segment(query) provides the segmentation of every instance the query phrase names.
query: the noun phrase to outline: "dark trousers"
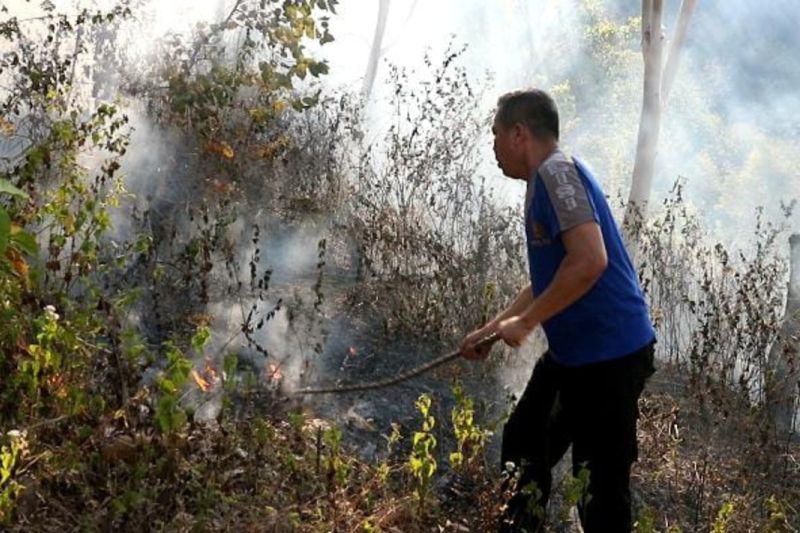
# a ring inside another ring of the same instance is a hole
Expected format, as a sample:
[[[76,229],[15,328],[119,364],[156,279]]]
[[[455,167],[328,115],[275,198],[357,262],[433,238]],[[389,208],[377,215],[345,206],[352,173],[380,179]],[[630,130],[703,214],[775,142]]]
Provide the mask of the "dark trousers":
[[[654,371],[652,343],[635,352],[622,358],[575,368],[558,365],[548,351],[537,363],[525,391],[504,428],[501,457],[504,467],[510,461],[520,470],[517,491],[510,500],[500,529],[502,533],[521,532],[534,533],[542,530],[552,482],[551,471],[572,444],[573,475],[579,479],[588,473],[586,492],[578,502],[579,515],[585,533],[619,533],[631,531],[630,467],[637,458],[636,425],[638,414],[637,402],[646,381]]]

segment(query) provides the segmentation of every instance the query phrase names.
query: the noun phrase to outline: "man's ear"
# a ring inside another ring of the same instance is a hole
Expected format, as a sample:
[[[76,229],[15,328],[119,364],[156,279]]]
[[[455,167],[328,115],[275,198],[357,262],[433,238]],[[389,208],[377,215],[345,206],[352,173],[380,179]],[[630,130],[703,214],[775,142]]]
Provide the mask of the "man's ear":
[[[514,124],[512,132],[513,132],[513,137],[516,142],[522,142],[525,137],[526,130],[524,125],[518,122]]]

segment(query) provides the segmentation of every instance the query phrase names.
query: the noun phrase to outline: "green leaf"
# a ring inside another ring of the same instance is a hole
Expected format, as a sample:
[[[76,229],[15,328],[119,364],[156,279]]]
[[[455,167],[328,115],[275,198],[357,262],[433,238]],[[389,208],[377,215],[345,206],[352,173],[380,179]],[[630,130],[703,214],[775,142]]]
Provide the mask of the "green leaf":
[[[0,178],[0,193],[5,193],[13,195],[18,197],[27,198],[28,194],[14,185],[9,181],[5,179]]]
[[[449,458],[451,465],[455,467],[459,467],[463,462],[463,454],[460,452],[454,452],[450,453]]]
[[[311,62],[308,67],[309,71],[314,77],[318,77],[323,74],[328,74],[329,68],[327,64],[323,62]]]
[[[39,248],[34,235],[28,232],[21,231],[11,236],[11,240],[19,249],[30,255],[34,255],[38,253]]]
[[[196,352],[202,352],[205,347],[210,339],[211,335],[210,330],[207,326],[204,326],[199,328],[191,340],[191,343]]]
[[[6,210],[0,207],[0,254],[3,254],[8,246],[11,229],[11,222],[10,217]]]
[[[167,378],[163,377],[157,381],[160,388],[163,392],[169,394],[173,394],[177,392],[177,388],[172,380]]]

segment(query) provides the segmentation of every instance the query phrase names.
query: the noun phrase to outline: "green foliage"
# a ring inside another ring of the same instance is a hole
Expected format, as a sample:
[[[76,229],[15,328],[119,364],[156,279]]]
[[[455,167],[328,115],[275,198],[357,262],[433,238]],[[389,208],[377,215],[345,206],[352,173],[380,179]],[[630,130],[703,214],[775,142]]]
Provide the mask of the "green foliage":
[[[256,441],[259,446],[265,446],[273,440],[275,436],[275,431],[271,425],[261,418],[257,418],[255,422],[255,433]]]
[[[191,340],[191,345],[195,351],[198,355],[202,353],[210,340],[211,336],[211,330],[205,325],[198,328]]]
[[[9,443],[0,447],[0,524],[4,524],[8,523],[12,515],[15,500],[22,491],[24,487],[14,478],[15,469],[21,456],[25,454],[27,450],[27,446],[26,435],[17,431],[12,431],[7,435],[9,439]]]
[[[14,196],[22,198],[28,198],[27,193],[10,183],[7,179],[0,179],[0,193],[4,194],[8,194]]]
[[[391,454],[394,450],[395,446],[403,439],[399,424],[393,422],[391,425],[392,429],[391,433],[387,438],[387,451]]]
[[[727,500],[722,504],[712,525],[711,532],[714,533],[725,533],[728,531],[729,523],[734,512],[735,508],[732,500]]]
[[[773,495],[766,499],[766,504],[768,512],[768,521],[765,527],[765,532],[772,533],[780,533],[789,532],[795,529],[791,526],[790,519],[791,513],[797,514],[797,510],[785,502],[780,500]]]
[[[122,348],[125,358],[133,364],[138,366],[142,366],[154,363],[153,355],[147,347],[141,334],[134,328],[127,328],[121,332]]]
[[[531,482],[521,488],[520,492],[527,497],[526,508],[526,512],[540,520],[545,519],[546,510],[542,504],[542,500],[543,494],[541,490],[535,482]]]
[[[99,103],[85,106],[75,97],[74,88],[79,82],[74,64],[86,50],[79,38],[71,48],[64,43],[83,33],[87,34],[129,13],[123,6],[101,14],[82,10],[70,16],[58,14],[52,4],[44,3],[42,16],[22,21],[13,16],[0,23],[0,37],[10,45],[10,52],[0,59],[0,77],[7,90],[0,102],[3,134],[13,139],[0,170],[0,295],[4,327],[0,328],[1,368],[5,376],[0,395],[4,420],[17,420],[46,414],[65,415],[94,414],[106,403],[100,395],[105,384],[100,377],[108,366],[108,340],[116,335],[107,324],[117,310],[107,303],[111,297],[96,286],[97,274],[108,270],[100,256],[101,240],[110,225],[109,208],[117,205],[124,192],[117,172],[128,142],[127,119],[114,105]],[[85,166],[86,156],[103,153],[94,172]]]
[[[328,451],[327,460],[326,458],[329,483],[333,483],[333,486],[345,486],[348,480],[349,474],[351,469],[348,461],[343,458],[341,446],[343,436],[342,432],[339,428],[333,427],[324,431],[323,436],[323,441]]]
[[[212,24],[199,24],[190,40],[176,35],[164,52],[163,62],[154,74],[149,68],[145,70],[145,82],[160,78],[167,82],[166,106],[159,108],[160,119],[189,128],[205,140],[207,149],[229,161],[241,153],[248,155],[255,149],[255,143],[235,131],[244,125],[249,133],[262,132],[289,107],[301,111],[317,104],[318,96],[296,95],[295,86],[309,75],[315,78],[328,73],[328,64],[323,60],[315,60],[306,50],[306,42],[313,41],[323,45],[334,40],[329,31],[329,13],[335,13],[336,0],[315,1],[237,0],[223,22]],[[241,110],[245,124],[232,124],[233,110]],[[235,48],[227,45],[233,36],[237,36]],[[246,99],[241,98],[246,92],[252,95]]]
[[[233,353],[225,355],[223,362],[224,384],[225,389],[230,392],[236,387],[235,374],[238,364],[238,356]]]
[[[33,395],[38,395],[40,391],[41,377],[53,374],[59,370],[63,361],[56,345],[64,333],[58,322],[59,317],[55,312],[55,308],[50,306],[45,309],[43,314],[34,321],[35,329],[35,336],[37,343],[29,345],[27,349],[30,356],[19,363],[20,378],[27,384],[28,394]]]
[[[158,400],[156,407],[155,414],[159,429],[166,435],[173,434],[181,430],[185,425],[187,421],[187,416],[185,411],[179,405],[176,393],[164,393]]]
[[[287,420],[291,427],[297,432],[301,431],[306,421],[306,414],[301,411],[296,411],[287,413]]]
[[[161,373],[158,379],[158,384],[161,392],[168,394],[176,394],[186,382],[192,367],[191,362],[174,343],[168,342],[165,346],[166,350],[165,353],[167,365],[165,371]]]
[[[25,264],[21,256],[23,252],[31,256],[37,254],[38,246],[32,233],[22,230],[19,225],[13,223],[10,214],[6,208],[0,205],[0,272],[5,275],[24,275],[24,270],[19,266]],[[0,178],[0,198],[4,195],[22,199],[29,199],[28,194],[14,185],[8,179]]]
[[[483,455],[486,442],[491,433],[475,423],[474,414],[473,400],[465,395],[463,388],[459,382],[455,382],[452,387],[456,403],[451,413],[451,419],[457,447],[456,451],[451,453],[449,457],[452,467],[457,471],[465,470],[474,471]]]
[[[588,504],[592,497],[588,490],[591,473],[585,465],[581,465],[577,477],[569,475],[566,479],[563,488],[565,502],[566,506],[564,512],[573,506],[579,505],[584,507]],[[562,516],[562,519],[566,520],[566,516]]]
[[[160,395],[157,402],[155,412],[158,426],[162,433],[168,435],[173,434],[183,429],[187,421],[186,411],[180,405],[180,394],[188,379],[193,367],[192,363],[174,343],[168,341],[165,345],[166,368],[160,374],[157,379]],[[200,326],[190,340],[191,345],[197,352],[201,352],[210,339],[210,330],[205,326]]]
[[[361,529],[363,533],[377,533],[381,530],[380,529],[373,525],[372,521],[370,520],[366,520],[361,524]]]
[[[414,403],[422,416],[421,430],[413,432],[411,454],[408,461],[408,466],[414,480],[414,491],[419,503],[419,510],[423,513],[431,487],[431,483],[437,468],[434,452],[436,447],[436,438],[432,433],[435,423],[435,419],[430,413],[432,401],[430,396],[424,394]]]
[[[653,511],[650,507],[646,507],[641,509],[634,524],[634,531],[637,533],[656,533],[656,527],[655,529],[656,519]]]

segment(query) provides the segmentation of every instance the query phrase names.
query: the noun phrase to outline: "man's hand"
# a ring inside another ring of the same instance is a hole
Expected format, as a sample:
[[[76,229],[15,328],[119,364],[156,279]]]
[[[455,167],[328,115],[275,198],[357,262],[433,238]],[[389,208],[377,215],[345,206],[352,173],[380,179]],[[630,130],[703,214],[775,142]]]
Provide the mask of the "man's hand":
[[[482,346],[475,346],[478,342],[484,339],[494,332],[495,328],[491,323],[487,325],[468,334],[464,339],[460,347],[460,353],[462,357],[471,360],[483,360],[487,358],[491,350],[492,343]]]
[[[519,347],[533,330],[537,324],[531,325],[517,315],[501,321],[498,325],[496,330],[498,334],[504,341],[508,345],[512,347]]]

